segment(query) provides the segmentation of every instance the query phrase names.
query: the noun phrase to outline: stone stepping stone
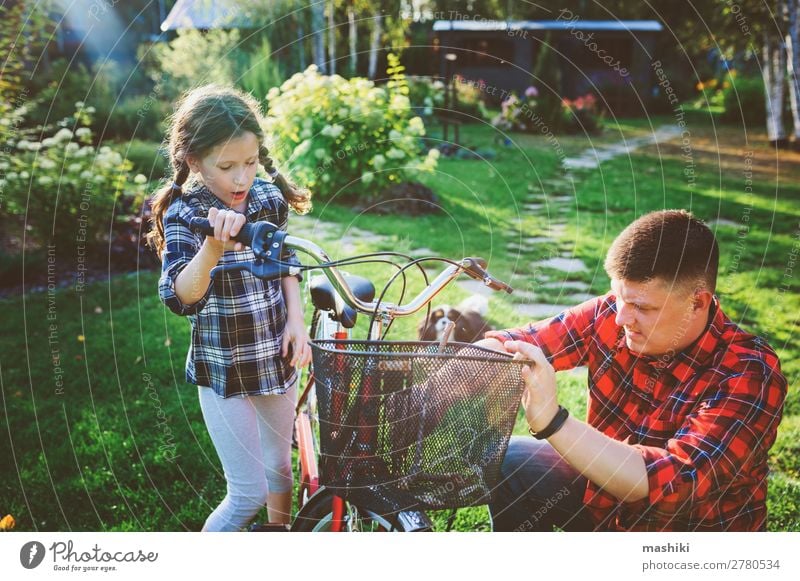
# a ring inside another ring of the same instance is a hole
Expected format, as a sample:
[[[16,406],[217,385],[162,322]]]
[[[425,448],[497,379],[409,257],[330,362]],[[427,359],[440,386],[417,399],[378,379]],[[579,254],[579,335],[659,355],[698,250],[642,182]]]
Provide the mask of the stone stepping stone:
[[[744,228],[744,225],[724,218],[717,218],[719,219],[712,220],[707,223],[709,227],[730,227],[738,229]]]
[[[557,238],[563,236],[566,232],[566,225],[561,223],[552,223],[547,226],[546,233],[552,238]]]
[[[472,294],[490,297],[496,293],[494,291],[481,282],[473,279],[467,280],[458,280],[458,286]]]
[[[528,204],[523,204],[523,208],[526,210],[531,211],[537,211],[542,210],[545,206],[542,204],[535,203],[532,203]]]
[[[589,270],[584,263],[580,259],[572,258],[558,257],[532,263],[532,267],[545,267],[561,271],[567,273],[585,272]]]
[[[681,128],[676,125],[665,125],[648,135],[626,140],[602,147],[587,149],[577,156],[563,160],[562,165],[565,170],[576,170],[595,169],[601,163],[622,155],[628,154],[644,146],[658,143],[678,137],[681,133]]]
[[[589,289],[589,285],[581,281],[554,281],[540,285],[544,288],[553,289],[560,289],[581,291],[585,291]]]
[[[542,319],[551,317],[575,305],[561,305],[542,303],[531,303],[529,304],[517,305],[515,309],[517,313],[531,318],[532,319]]]
[[[598,296],[590,293],[574,293],[565,297],[566,301],[572,303],[576,305],[595,298]]]
[[[408,251],[407,253],[414,258],[419,258],[433,256],[437,256],[437,253],[433,250],[426,247],[416,248]]]

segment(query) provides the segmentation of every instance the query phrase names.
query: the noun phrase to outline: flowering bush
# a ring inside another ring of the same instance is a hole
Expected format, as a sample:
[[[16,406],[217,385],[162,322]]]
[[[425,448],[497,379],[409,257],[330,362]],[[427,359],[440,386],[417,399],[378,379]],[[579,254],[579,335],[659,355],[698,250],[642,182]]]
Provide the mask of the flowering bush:
[[[539,95],[538,90],[535,86],[529,86],[524,93],[522,97],[518,97],[513,91],[501,104],[501,111],[492,121],[492,125],[506,131],[532,131],[536,129],[535,124],[536,117],[534,113],[536,109],[537,105],[536,99]]]
[[[417,77],[409,76],[407,79],[409,90],[409,97],[412,106],[417,113],[425,118],[433,117],[435,109],[443,107],[444,101],[444,83],[440,80],[427,77]]]
[[[21,130],[22,120],[28,112],[25,105],[8,113],[0,121],[0,126],[7,128],[0,135],[0,198],[4,202],[0,209],[0,216],[21,219],[36,241],[42,244],[49,243],[68,248],[83,245],[87,251],[107,242],[111,224],[119,203],[130,207],[132,198],[137,203],[143,201],[147,180],[143,175],[131,176],[132,164],[108,146],[93,147],[90,127],[92,109],[77,101],[75,114],[50,128],[38,127],[32,130]]]
[[[566,131],[573,133],[585,133],[589,134],[599,132],[602,128],[603,114],[599,109],[596,97],[590,93],[572,100],[566,99],[562,99],[562,114],[564,122],[563,124]]]
[[[302,73],[296,73],[279,87],[271,89],[267,96],[269,107],[265,128],[278,159],[284,162],[297,182],[312,189],[316,195],[326,198],[342,193],[361,195],[379,192],[388,186],[407,180],[416,172],[435,170],[439,151],[434,149],[426,153],[420,150],[420,138],[426,133],[421,117],[412,117],[406,88],[396,74],[388,87],[378,87],[371,81],[361,78],[345,79],[337,75],[324,76],[312,65]]]

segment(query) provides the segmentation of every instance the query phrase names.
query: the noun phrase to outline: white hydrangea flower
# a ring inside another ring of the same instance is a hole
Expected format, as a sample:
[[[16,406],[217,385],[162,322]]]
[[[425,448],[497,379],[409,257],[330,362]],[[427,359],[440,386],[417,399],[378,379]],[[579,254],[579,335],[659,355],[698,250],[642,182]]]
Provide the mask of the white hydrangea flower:
[[[402,158],[405,157],[405,152],[399,149],[395,148],[392,148],[386,153],[386,157],[397,160]]]
[[[68,141],[72,139],[73,135],[72,131],[66,128],[62,128],[54,135],[53,139],[58,142],[64,141]]]
[[[20,176],[15,172],[9,172],[6,176],[8,180],[14,180],[18,178]]]
[[[292,156],[296,158],[304,155],[310,150],[311,144],[311,140],[305,140],[298,145],[294,150]]]
[[[0,171],[4,171],[9,169],[10,166],[8,162],[3,161],[1,162],[0,163]]]
[[[40,142],[29,142],[26,148],[30,151],[38,151],[41,149],[42,145]]]
[[[81,172],[80,177],[81,179],[86,180],[90,179],[94,176],[92,172],[88,170],[85,170]]]
[[[326,136],[332,137],[334,139],[338,138],[342,134],[344,130],[343,126],[336,124],[332,124],[334,125],[329,125],[324,128],[321,133]]]
[[[91,136],[91,129],[87,127],[82,127],[78,129],[77,129],[74,135],[80,138],[87,137]]]
[[[304,139],[308,139],[312,137],[312,133],[311,129],[305,128],[300,134],[300,138],[306,140]]]
[[[26,171],[22,171],[21,173],[20,171],[19,177],[23,180],[27,180],[30,178],[30,174]]]
[[[71,154],[76,152],[79,148],[79,144],[72,142],[71,142],[66,145],[65,150],[66,152]]]
[[[58,143],[57,140],[51,137],[52,138],[46,138],[41,142],[42,146],[46,148],[48,147],[52,147]]]
[[[41,169],[45,169],[47,170],[56,168],[56,163],[52,160],[48,158],[44,157],[38,160],[38,165]]]
[[[396,129],[392,129],[389,134],[389,136],[390,140],[394,141],[399,140],[403,137],[403,134],[397,130]]]
[[[81,170],[81,164],[73,163],[68,166],[68,171],[73,172],[77,172]]]
[[[29,143],[28,141],[23,139],[24,140],[20,140],[17,144],[17,149],[22,150],[27,150],[28,148]]]
[[[38,181],[39,185],[46,186],[50,185],[53,183],[53,179],[49,176],[39,176]]]
[[[372,162],[373,166],[377,169],[380,169],[385,165],[386,159],[383,155],[379,154],[377,154],[372,158]]]
[[[417,116],[412,118],[409,122],[408,126],[410,131],[416,135],[424,135],[425,130],[424,129],[424,123],[420,117]]]
[[[74,103],[75,110],[76,109],[82,109],[85,105],[86,104],[82,101],[78,101]]]
[[[94,175],[93,180],[93,181],[98,183],[104,181],[105,178],[101,175]]]
[[[324,149],[320,148],[319,148],[314,151],[314,156],[318,159],[322,159],[326,157],[327,153]]]
[[[137,174],[134,178],[134,183],[141,185],[147,183],[147,180],[148,181],[146,176],[142,174]]]
[[[372,182],[374,178],[374,174],[371,172],[366,172],[362,174],[361,178],[364,184],[368,184]]]

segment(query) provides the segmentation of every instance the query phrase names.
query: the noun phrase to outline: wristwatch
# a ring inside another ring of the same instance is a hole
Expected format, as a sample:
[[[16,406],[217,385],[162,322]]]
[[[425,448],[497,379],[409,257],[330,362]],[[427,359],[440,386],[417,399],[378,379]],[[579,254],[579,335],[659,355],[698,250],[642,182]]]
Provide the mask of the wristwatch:
[[[529,427],[529,433],[535,438],[540,440],[548,438],[553,435],[562,427],[569,415],[569,411],[565,408],[559,405],[559,409],[554,417],[548,425],[540,431],[536,432]]]

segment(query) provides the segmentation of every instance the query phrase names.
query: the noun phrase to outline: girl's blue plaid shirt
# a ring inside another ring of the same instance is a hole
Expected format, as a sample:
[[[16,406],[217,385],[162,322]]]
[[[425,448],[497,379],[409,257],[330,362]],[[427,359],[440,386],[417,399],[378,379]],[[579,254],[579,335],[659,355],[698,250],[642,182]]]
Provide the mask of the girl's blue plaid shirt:
[[[165,248],[162,259],[162,272],[159,284],[159,295],[164,304],[176,314],[189,317],[191,324],[191,341],[186,361],[186,381],[192,384],[208,386],[223,397],[284,393],[296,379],[296,371],[281,355],[282,336],[286,322],[286,309],[280,281],[263,281],[246,272],[226,273],[211,282],[203,297],[196,303],[189,305],[182,303],[175,293],[175,279],[199,250],[205,237],[192,231],[188,221],[194,216],[205,216],[211,207],[228,208],[202,184],[196,183],[189,186],[184,194],[170,205],[164,216]],[[288,218],[288,205],[279,188],[258,177],[250,189],[246,216],[248,222],[267,220],[286,230]],[[220,265],[254,260],[250,247],[240,251],[226,251],[220,261]],[[300,264],[293,251],[289,260]]]

